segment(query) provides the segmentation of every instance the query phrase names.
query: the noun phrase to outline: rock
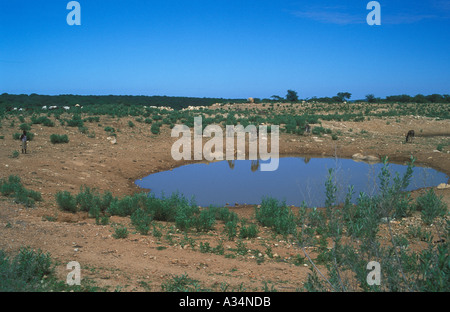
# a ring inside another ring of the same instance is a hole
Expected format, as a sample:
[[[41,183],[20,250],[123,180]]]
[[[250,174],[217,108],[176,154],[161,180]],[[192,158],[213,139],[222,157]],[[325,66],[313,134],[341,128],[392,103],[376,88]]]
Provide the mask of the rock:
[[[352,158],[355,159],[360,159],[360,160],[364,159],[364,157],[361,153],[357,153],[353,155]]]
[[[366,156],[364,160],[371,161],[379,161],[379,158],[377,156],[369,155],[367,156]]]
[[[352,156],[352,158],[355,160],[357,160],[371,162],[378,162],[380,160],[379,157],[371,155],[365,156],[360,153],[357,153]]]
[[[450,188],[450,184],[442,183],[438,185],[437,188],[438,189],[445,189]]]

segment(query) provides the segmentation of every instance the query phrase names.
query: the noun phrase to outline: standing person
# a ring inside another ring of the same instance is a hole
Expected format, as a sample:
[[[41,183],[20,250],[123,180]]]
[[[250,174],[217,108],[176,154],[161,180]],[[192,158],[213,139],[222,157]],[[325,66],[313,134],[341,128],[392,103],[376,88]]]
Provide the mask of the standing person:
[[[22,135],[21,135],[20,139],[22,142],[22,153],[25,153],[26,155],[27,145],[27,134],[25,130],[24,130]]]

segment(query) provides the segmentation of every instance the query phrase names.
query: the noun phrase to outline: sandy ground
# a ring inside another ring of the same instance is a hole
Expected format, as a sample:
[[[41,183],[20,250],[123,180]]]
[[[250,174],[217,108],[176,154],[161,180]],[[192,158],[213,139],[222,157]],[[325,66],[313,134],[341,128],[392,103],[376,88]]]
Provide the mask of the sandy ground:
[[[262,291],[265,284],[280,291],[295,291],[301,288],[310,270],[309,264],[295,265],[294,260],[297,254],[304,255],[298,248],[279,237],[274,237],[268,229],[261,228],[257,238],[244,241],[249,249],[258,250],[263,254],[270,248],[275,256],[258,263],[252,253],[241,257],[231,250],[236,247],[236,241],[229,241],[222,232],[223,224],[218,223],[215,231],[205,234],[190,233],[189,237],[195,240],[196,247],[182,246],[183,234],[173,230],[173,224],[160,223],[163,235],[160,239],[151,235],[145,236],[132,232],[126,239],[116,239],[112,237],[114,230],[112,225],[97,225],[83,213],[74,214],[59,212],[54,197],[59,190],[66,190],[76,194],[82,185],[94,187],[103,192],[109,190],[117,197],[140,191],[133,182],[152,173],[173,169],[188,162],[173,161],[170,150],[175,139],[170,137],[170,129],[163,127],[160,136],[151,135],[149,126],[129,118],[115,119],[101,115],[101,128],[95,123],[84,124],[97,135],[91,139],[74,128],[57,125],[53,129],[35,124],[31,130],[36,134],[34,141],[29,143],[29,152],[16,158],[11,157],[13,150],[20,151],[19,142],[12,139],[12,134],[19,131],[16,127],[11,129],[5,121],[0,129],[0,136],[5,136],[0,141],[0,178],[18,174],[25,187],[41,192],[44,200],[34,208],[26,208],[0,196],[0,249],[14,254],[20,247],[27,246],[49,252],[58,262],[58,273],[64,281],[68,272],[65,266],[69,261],[78,261],[82,267],[82,277],[94,280],[97,285],[113,290],[132,291],[161,291],[161,284],[172,276],[186,274],[199,281],[206,287],[217,291],[226,290]],[[342,135],[335,141],[329,136],[317,137],[282,134],[280,141],[280,155],[318,155],[348,157],[358,153],[380,157],[386,155],[392,160],[404,162],[413,154],[418,161],[450,175],[450,155],[447,146],[442,152],[436,151],[437,145],[450,137],[450,122],[412,116],[408,117],[376,119],[364,122],[323,122],[321,126],[341,131]],[[222,240],[226,255],[200,252],[199,242],[209,242],[213,248]],[[52,145],[48,137],[53,133],[68,134],[70,142],[66,144]],[[251,219],[254,213],[254,206],[245,207],[235,206],[230,208],[242,217]],[[120,130],[117,135],[117,144],[111,144],[103,128],[108,125]],[[404,135],[408,129],[416,129],[416,137],[413,143],[404,144]],[[450,208],[450,189],[437,190]],[[129,218],[112,217],[110,221],[130,226]],[[128,127],[128,120],[133,120],[136,126],[132,128]],[[57,221],[48,221],[49,217],[54,217]]]

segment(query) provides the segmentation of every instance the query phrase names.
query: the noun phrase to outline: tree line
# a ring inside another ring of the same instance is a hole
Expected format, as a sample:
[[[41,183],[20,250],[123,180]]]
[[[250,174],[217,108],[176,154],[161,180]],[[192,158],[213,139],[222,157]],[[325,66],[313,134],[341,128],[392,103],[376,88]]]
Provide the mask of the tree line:
[[[60,95],[18,94],[12,94],[4,93],[0,95],[0,108],[3,110],[9,110],[15,107],[30,108],[40,106],[72,106],[79,104],[83,106],[92,105],[113,104],[131,106],[137,105],[144,106],[163,106],[170,107],[174,109],[182,109],[191,106],[209,106],[216,103],[247,103],[251,99],[239,99],[187,97],[155,96],[110,95],[74,95],[72,94]],[[387,96],[383,99],[372,94],[368,94],[365,98],[357,101],[372,103],[450,103],[450,95],[446,94],[442,95],[438,94],[425,95],[419,94],[414,96],[406,95],[397,95]],[[352,96],[351,92],[339,92],[336,96],[330,97],[315,97],[300,99],[297,92],[293,90],[288,90],[285,97],[274,95],[269,98],[262,99],[258,98],[252,98],[250,102],[259,103],[265,103],[288,102],[295,103],[302,102],[339,103],[350,101]]]
[[[407,94],[387,96],[383,99],[372,94],[367,94],[364,99],[355,100],[359,102],[378,103],[450,103],[450,95],[448,94],[440,95],[442,94],[434,94],[428,95],[418,94],[414,96],[406,95]],[[303,99],[299,99],[297,92],[292,90],[288,90],[285,98],[275,95],[271,96],[272,100],[277,101],[299,102],[300,101],[310,102],[333,103],[338,103],[348,101],[352,98],[352,94],[348,92],[339,92],[336,96],[330,97],[314,97]]]
[[[157,96],[143,96],[121,95],[74,95],[70,94],[62,95],[56,95],[22,94],[17,95],[13,94],[4,93],[0,95],[0,106],[8,110],[14,107],[29,108],[39,106],[73,106],[77,104],[84,106],[93,105],[121,105],[132,106],[136,105],[143,106],[162,106],[171,107],[175,109],[182,109],[191,106],[209,106],[215,103],[245,103],[248,99],[231,99],[215,98],[183,97]]]

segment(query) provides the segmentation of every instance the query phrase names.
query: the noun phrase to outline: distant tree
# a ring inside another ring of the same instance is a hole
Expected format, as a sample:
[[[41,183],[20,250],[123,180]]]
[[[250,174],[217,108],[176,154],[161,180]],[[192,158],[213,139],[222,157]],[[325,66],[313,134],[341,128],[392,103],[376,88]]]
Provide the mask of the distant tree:
[[[272,95],[271,98],[276,101],[280,101],[285,100],[283,98],[277,95]]]
[[[427,103],[428,101],[426,97],[425,96],[421,94],[418,94],[412,98],[413,102],[418,103]]]
[[[339,92],[337,95],[337,97],[339,97],[342,103],[343,102],[346,100],[349,100],[350,99],[352,94],[348,92]]]
[[[443,96],[439,94],[434,94],[426,96],[426,98],[429,102],[436,103],[444,103],[445,101],[445,95]]]
[[[331,98],[331,102],[343,102],[343,101],[342,97],[336,96],[335,96]]]
[[[372,103],[376,102],[376,98],[375,98],[374,94],[369,94],[367,95],[366,96],[366,100],[368,103]]]
[[[405,103],[412,102],[412,100],[411,96],[403,94],[404,95],[399,95],[387,96],[386,99],[387,102],[396,102]]]
[[[298,102],[298,96],[297,92],[292,90],[288,90],[287,92],[286,99],[287,101],[292,102]]]

